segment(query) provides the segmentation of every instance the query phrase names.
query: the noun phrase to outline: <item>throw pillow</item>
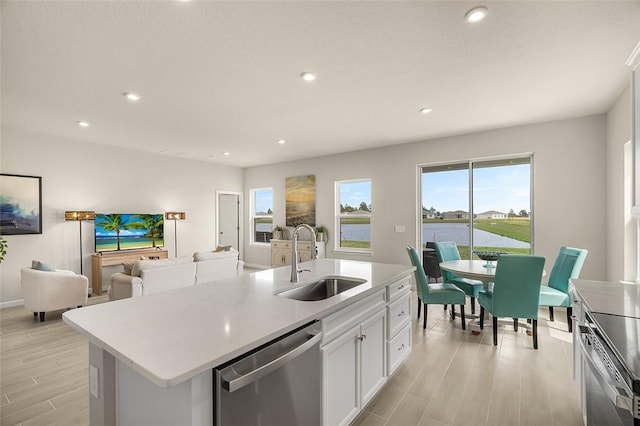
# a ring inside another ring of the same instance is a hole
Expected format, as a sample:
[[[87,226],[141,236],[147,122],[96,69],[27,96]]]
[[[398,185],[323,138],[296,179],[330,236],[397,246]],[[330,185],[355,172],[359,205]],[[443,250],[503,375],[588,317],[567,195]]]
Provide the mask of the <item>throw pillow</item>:
[[[51,266],[40,261],[34,260],[33,259],[31,268],[35,270],[46,271],[55,271],[55,268],[51,267]]]
[[[122,264],[124,268],[124,273],[127,275],[132,275],[131,273],[133,265],[133,263],[124,263]]]
[[[225,251],[230,251],[231,247],[231,245],[221,246],[223,245],[219,245],[212,251],[215,253]]]

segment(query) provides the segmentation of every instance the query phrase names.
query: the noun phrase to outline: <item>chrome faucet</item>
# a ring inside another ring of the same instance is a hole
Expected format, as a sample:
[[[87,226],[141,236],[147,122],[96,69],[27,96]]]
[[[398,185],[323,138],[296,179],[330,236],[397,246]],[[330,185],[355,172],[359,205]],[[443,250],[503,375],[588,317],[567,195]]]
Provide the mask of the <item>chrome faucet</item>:
[[[317,259],[316,246],[315,247],[316,235],[314,229],[310,225],[306,224],[299,224],[295,229],[292,234],[292,244],[291,277],[290,282],[299,282],[299,273],[304,271],[298,267],[298,247],[297,247],[299,231],[304,228],[308,230],[311,235],[313,247],[311,251],[311,259]],[[303,270],[306,271],[311,271],[309,270]]]

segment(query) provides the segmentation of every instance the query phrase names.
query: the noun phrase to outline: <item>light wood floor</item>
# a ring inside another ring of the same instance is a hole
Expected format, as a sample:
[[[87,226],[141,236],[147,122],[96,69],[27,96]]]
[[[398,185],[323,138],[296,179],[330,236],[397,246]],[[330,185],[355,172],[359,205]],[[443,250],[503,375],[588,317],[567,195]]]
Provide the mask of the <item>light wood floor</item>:
[[[429,306],[427,330],[423,332],[422,321],[413,321],[413,351],[380,392],[353,423],[357,425],[481,425],[536,426],[582,426],[577,390],[572,377],[572,351],[571,336],[567,331],[567,323],[558,317],[567,318],[562,309],[557,309],[555,322],[547,322],[548,309],[540,309],[538,324],[539,350],[533,350],[532,338],[521,326],[516,334],[512,325],[499,325],[498,346],[493,347],[492,328],[487,328],[478,336],[461,329],[460,320],[450,321],[440,305]],[[466,312],[470,312],[470,306],[465,306]]]
[[[556,313],[556,323],[546,323],[546,310],[542,310],[539,325],[539,350],[533,350],[531,340],[521,328],[519,334],[505,326],[499,330],[499,347],[493,347],[490,327],[478,336],[461,330],[459,319],[452,323],[439,305],[430,306],[428,330],[423,332],[420,320],[412,322],[414,351],[353,424],[366,425],[537,425],[582,425],[576,390],[572,380],[570,335],[566,331],[566,323],[561,321],[562,313]],[[47,314],[47,321],[41,323],[22,307],[0,309],[0,425],[88,425],[88,345],[85,339],[61,321],[62,311]],[[106,301],[106,296],[89,298],[90,305]]]

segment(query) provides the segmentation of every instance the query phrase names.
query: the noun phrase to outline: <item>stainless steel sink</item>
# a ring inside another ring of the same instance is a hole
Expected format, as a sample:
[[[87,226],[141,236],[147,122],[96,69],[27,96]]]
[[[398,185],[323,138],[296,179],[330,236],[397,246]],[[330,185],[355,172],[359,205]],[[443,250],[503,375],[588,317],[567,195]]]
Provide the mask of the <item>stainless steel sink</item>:
[[[286,290],[276,295],[300,301],[315,301],[324,300],[365,283],[367,280],[347,277],[326,277],[290,290]]]

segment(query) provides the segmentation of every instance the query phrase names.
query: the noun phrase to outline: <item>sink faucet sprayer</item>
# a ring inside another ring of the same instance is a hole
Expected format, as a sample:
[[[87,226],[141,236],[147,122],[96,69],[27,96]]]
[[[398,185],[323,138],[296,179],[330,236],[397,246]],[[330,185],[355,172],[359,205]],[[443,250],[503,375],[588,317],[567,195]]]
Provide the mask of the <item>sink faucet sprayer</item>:
[[[306,224],[299,224],[295,229],[292,234],[292,256],[291,273],[291,277],[290,282],[299,282],[299,273],[304,271],[298,268],[298,249],[297,247],[299,230],[303,228],[308,230],[311,235],[313,247],[311,251],[311,259],[317,259],[317,255],[315,243],[316,239],[316,235],[314,229],[310,225]]]

